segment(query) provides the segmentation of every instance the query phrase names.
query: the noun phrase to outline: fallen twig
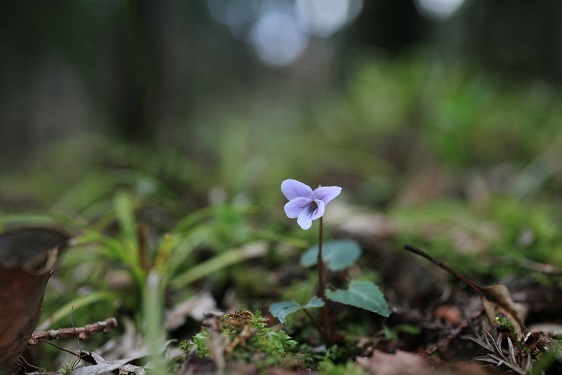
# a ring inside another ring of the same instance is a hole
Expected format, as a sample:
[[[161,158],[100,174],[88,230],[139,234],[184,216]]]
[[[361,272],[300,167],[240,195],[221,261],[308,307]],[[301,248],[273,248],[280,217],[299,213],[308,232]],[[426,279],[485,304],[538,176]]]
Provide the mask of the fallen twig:
[[[83,340],[92,335],[98,333],[107,333],[117,326],[117,320],[112,317],[102,321],[92,324],[88,324],[83,327],[62,328],[57,330],[41,331],[34,331],[28,342],[28,345],[34,345],[41,341],[46,341],[60,339],[72,338],[76,337],[81,340]]]
[[[484,314],[482,310],[472,315],[468,320],[465,320],[452,329],[449,334],[445,337],[441,339],[435,344],[423,351],[418,354],[420,357],[425,358],[429,357],[439,350],[439,348],[448,346],[450,342],[460,337],[464,329],[470,327],[472,322],[477,319]]]

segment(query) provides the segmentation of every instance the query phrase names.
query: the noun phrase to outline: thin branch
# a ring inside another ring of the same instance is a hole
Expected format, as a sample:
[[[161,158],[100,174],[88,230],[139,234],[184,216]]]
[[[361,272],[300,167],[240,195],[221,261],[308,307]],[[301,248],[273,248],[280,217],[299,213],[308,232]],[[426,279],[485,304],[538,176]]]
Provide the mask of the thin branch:
[[[41,331],[35,331],[32,335],[28,342],[28,345],[34,345],[41,341],[46,341],[60,339],[73,338],[75,337],[81,340],[83,340],[92,335],[98,333],[107,333],[117,326],[117,320],[112,317],[102,321],[92,324],[88,324],[83,327],[62,328],[57,330]]]
[[[460,337],[465,328],[471,327],[471,323],[482,315],[482,310],[472,316],[467,320],[460,322],[457,326],[453,328],[447,336],[441,339],[435,344],[418,354],[424,358],[429,357],[439,350],[440,347],[444,347],[449,345],[452,341]]]

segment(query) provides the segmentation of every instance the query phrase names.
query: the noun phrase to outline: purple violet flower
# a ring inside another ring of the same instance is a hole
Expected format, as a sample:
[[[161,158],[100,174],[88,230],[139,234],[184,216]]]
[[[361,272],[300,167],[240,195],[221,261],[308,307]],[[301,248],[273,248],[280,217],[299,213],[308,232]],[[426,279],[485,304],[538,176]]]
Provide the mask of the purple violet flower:
[[[293,179],[287,179],[282,182],[281,187],[282,194],[290,201],[284,205],[284,209],[287,216],[292,219],[297,218],[297,223],[305,230],[309,229],[312,225],[312,221],[318,219],[324,215],[326,205],[340,194],[342,189],[341,187],[333,186],[319,187],[313,191],[308,185]]]

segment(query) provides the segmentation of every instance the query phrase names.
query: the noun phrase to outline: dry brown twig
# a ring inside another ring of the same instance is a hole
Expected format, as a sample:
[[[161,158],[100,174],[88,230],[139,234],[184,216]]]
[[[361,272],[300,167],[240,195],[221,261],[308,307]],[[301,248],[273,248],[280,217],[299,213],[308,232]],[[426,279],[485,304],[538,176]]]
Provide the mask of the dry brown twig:
[[[498,325],[497,320],[498,315],[504,316],[511,322],[519,340],[527,334],[528,330],[524,324],[524,318],[526,314],[526,308],[519,304],[514,303],[506,286],[501,284],[485,286],[481,286],[473,281],[457,272],[450,267],[415,246],[406,244],[404,249],[422,257],[428,260],[446,271],[464,283],[480,295],[482,304],[489,323],[490,327],[495,327]]]
[[[108,333],[117,326],[117,320],[112,317],[102,321],[92,324],[88,324],[83,327],[62,328],[57,330],[41,331],[37,331],[33,332],[32,337],[28,340],[28,345],[34,345],[41,341],[45,341],[70,338],[76,338],[83,340],[92,335],[98,333]]]
[[[425,358],[429,357],[439,350],[439,348],[445,347],[449,345],[452,341],[460,337],[465,329],[470,327],[472,323],[477,319],[485,312],[479,311],[471,316],[468,320],[463,321],[451,330],[449,334],[445,337],[439,340],[439,341],[420,353],[419,354],[420,357]]]

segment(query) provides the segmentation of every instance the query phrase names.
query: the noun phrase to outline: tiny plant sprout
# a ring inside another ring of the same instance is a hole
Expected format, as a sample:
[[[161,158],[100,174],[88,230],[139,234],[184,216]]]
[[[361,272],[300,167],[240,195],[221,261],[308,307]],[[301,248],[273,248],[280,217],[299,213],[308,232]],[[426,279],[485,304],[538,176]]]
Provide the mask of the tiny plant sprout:
[[[328,300],[342,304],[362,308],[385,316],[389,315],[388,307],[384,297],[376,285],[369,281],[355,280],[350,280],[348,290],[332,290],[326,288],[326,268],[335,271],[339,271],[354,264],[360,253],[360,247],[353,241],[332,241],[327,244],[327,256],[323,256],[322,249],[323,226],[322,219],[329,202],[341,194],[342,188],[335,186],[318,187],[314,190],[306,184],[293,179],[287,179],[282,182],[281,189],[284,196],[289,200],[284,207],[284,211],[289,218],[296,219],[300,227],[305,231],[312,226],[312,221],[319,219],[319,232],[318,249],[316,254],[310,250],[306,252],[301,260],[301,265],[306,266],[316,264],[318,272],[318,287],[316,295],[312,297],[308,303],[302,305],[294,301],[273,303],[269,310],[280,322],[285,323],[285,317],[290,314],[303,309],[312,320],[324,342],[329,345],[335,342],[334,325],[335,327],[334,315],[330,310]],[[307,310],[320,307],[320,323],[315,325],[315,321]],[[325,265],[326,260],[330,262]]]

